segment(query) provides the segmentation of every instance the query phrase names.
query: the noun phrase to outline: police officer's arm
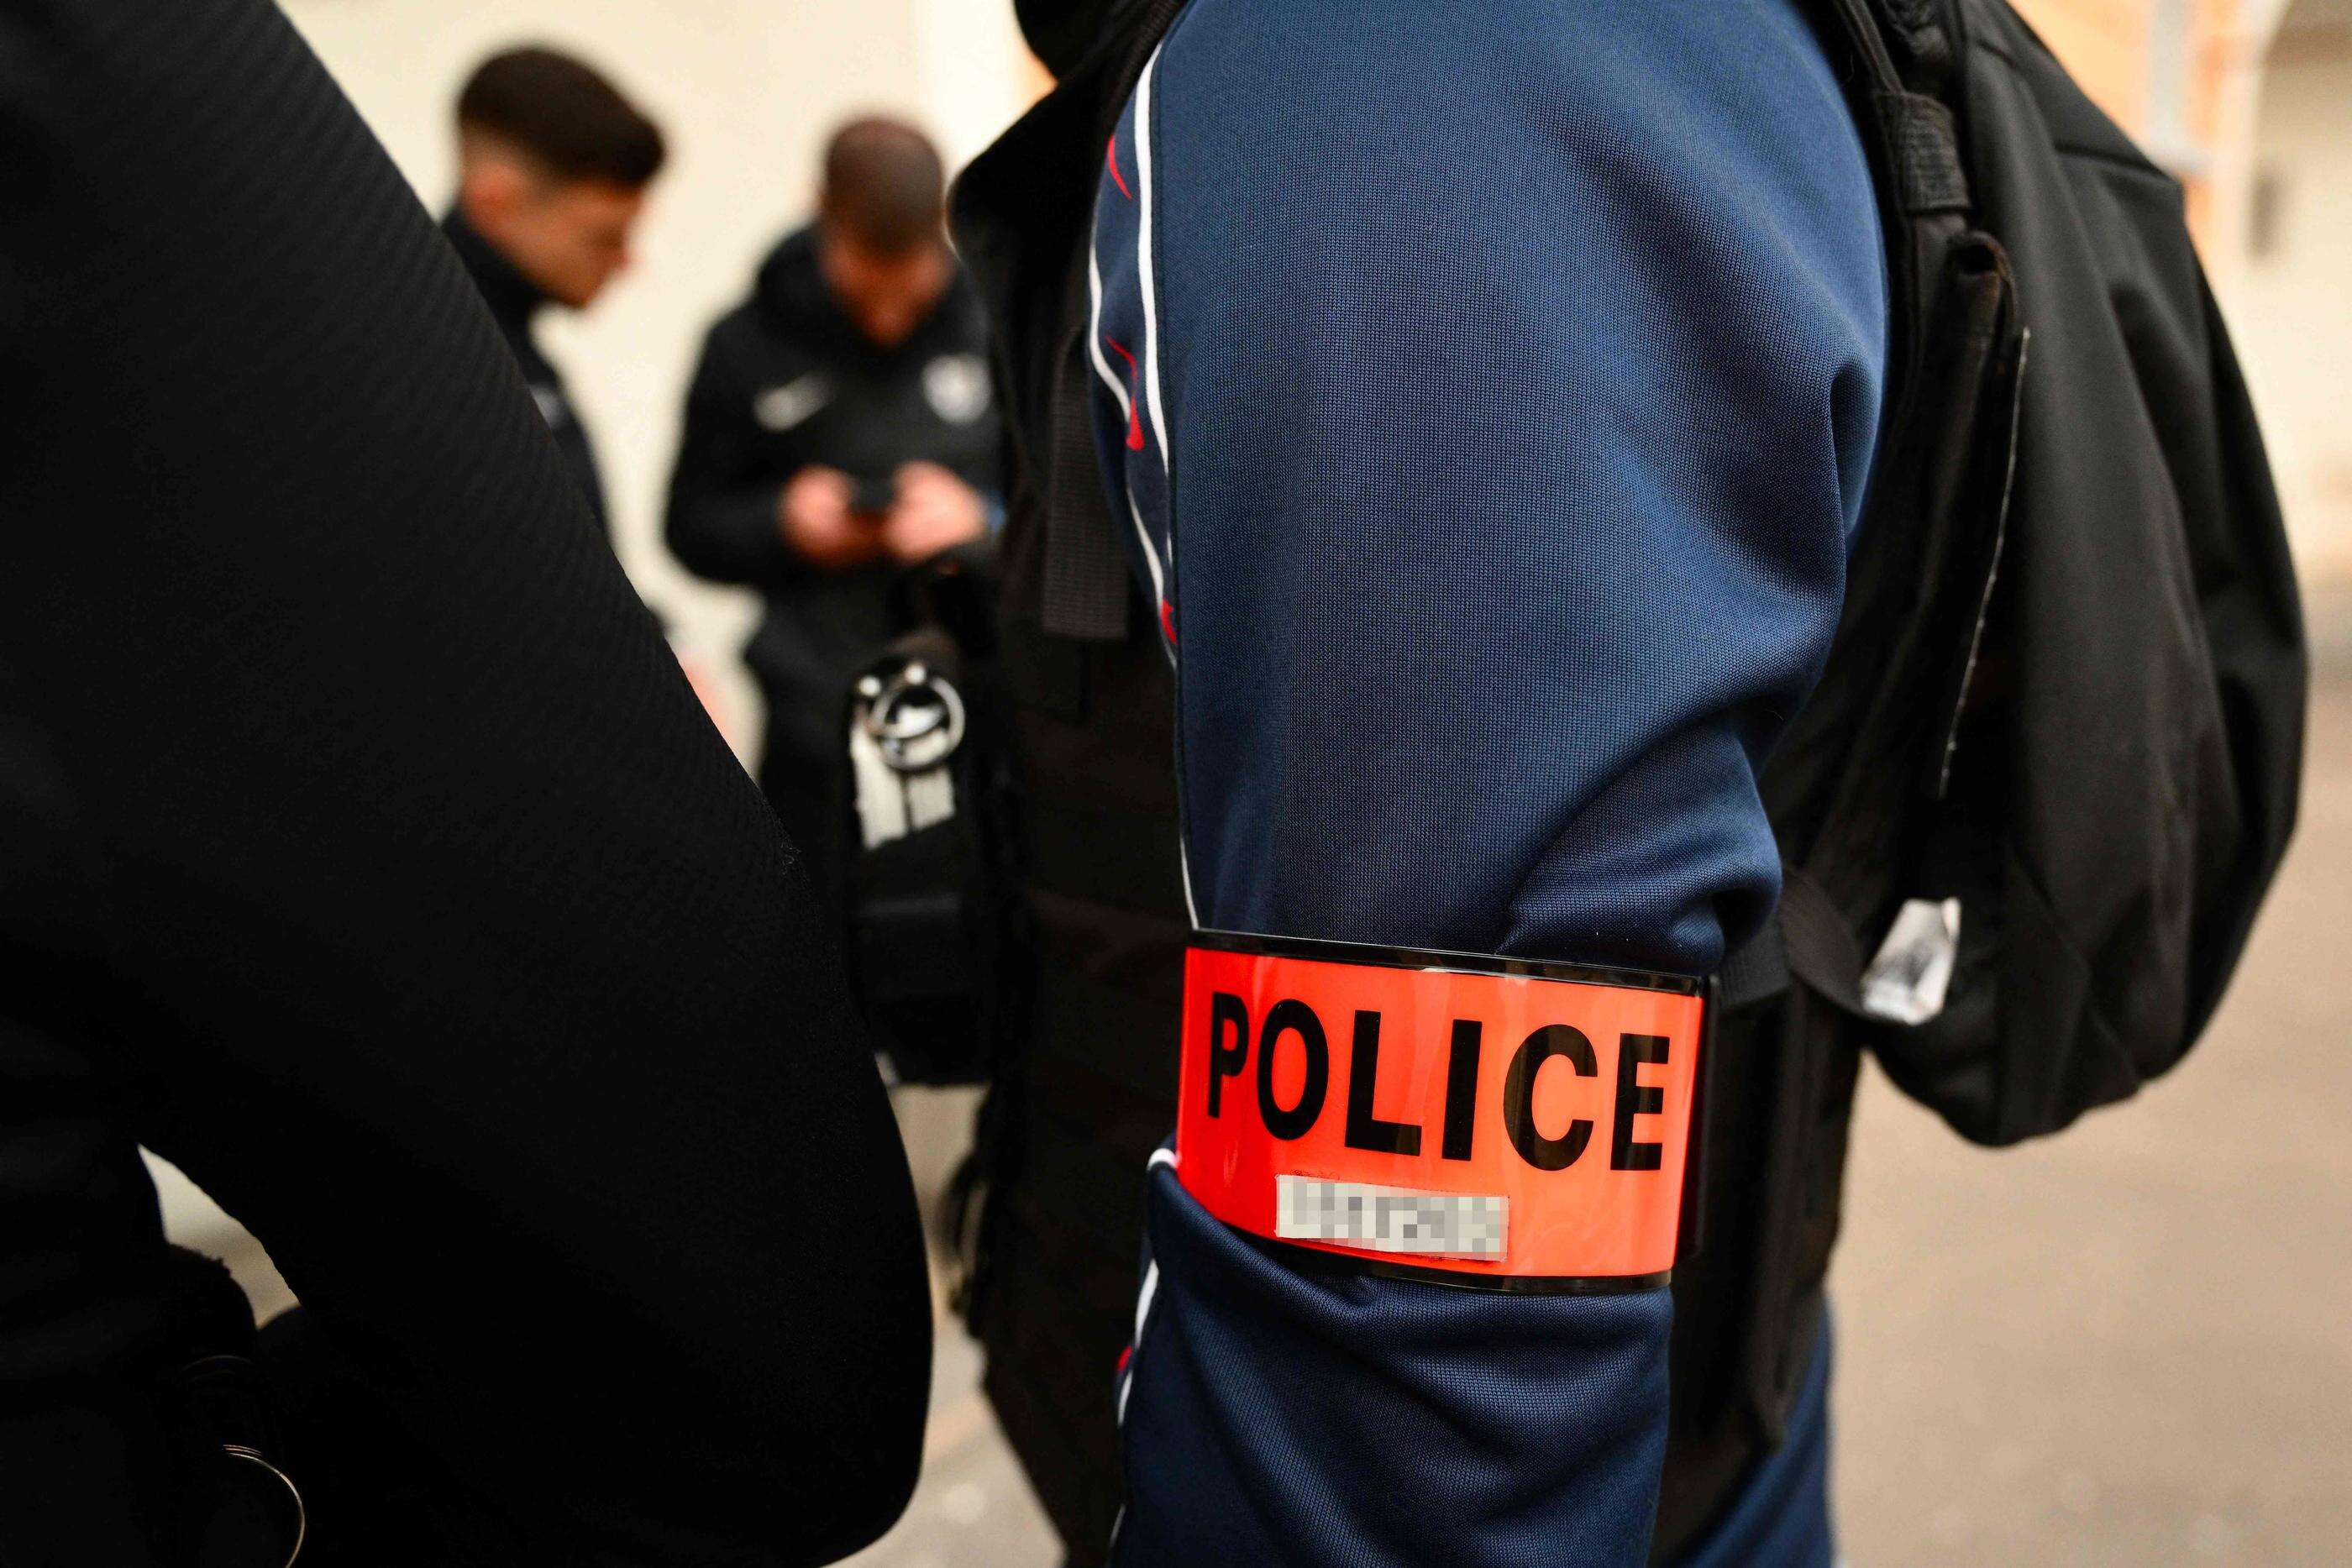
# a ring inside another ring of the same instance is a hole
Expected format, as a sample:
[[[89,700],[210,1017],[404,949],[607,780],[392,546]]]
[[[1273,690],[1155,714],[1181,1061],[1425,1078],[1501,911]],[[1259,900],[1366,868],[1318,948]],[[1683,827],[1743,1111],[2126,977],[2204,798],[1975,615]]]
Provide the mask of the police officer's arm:
[[[1469,8],[1385,2],[1341,18],[1313,0],[1192,0],[1175,25],[1114,142],[1097,201],[1099,428],[1119,511],[1134,504],[1141,571],[1173,634],[1192,894],[1206,927],[1708,973],[1771,905],[1777,864],[1755,772],[1827,652],[1874,434],[1885,308],[1872,188],[1835,80],[1790,0],[1703,6],[1517,0]],[[1123,1401],[1130,1504],[1119,1540],[1124,1563],[1638,1563],[1645,1551],[1664,1435],[1667,1293],[1508,1296],[1302,1265],[1212,1220],[1164,1163],[1152,1173],[1150,1280]]]
[[[734,366],[721,325],[708,337],[688,392],[680,441],[669,487],[665,528],[669,549],[688,570],[710,580],[755,587],[771,586],[807,569],[784,538],[780,509],[783,486],[761,452],[761,434],[752,406],[758,389]]]
[[[350,1466],[335,1562],[758,1564],[828,1561],[883,1529],[912,1486],[927,1382],[928,1298],[907,1168],[792,848],[707,721],[600,538],[478,301],[413,195],[276,8],[261,0],[23,0],[0,13],[0,649],[82,826],[67,855],[94,884],[103,926],[105,1031],[158,1110],[150,1130],[118,1123],[104,1160],[120,1168],[141,1129],[260,1236],[321,1329],[349,1396],[322,1458]],[[48,1298],[0,1301],[11,1409],[28,1320]]]

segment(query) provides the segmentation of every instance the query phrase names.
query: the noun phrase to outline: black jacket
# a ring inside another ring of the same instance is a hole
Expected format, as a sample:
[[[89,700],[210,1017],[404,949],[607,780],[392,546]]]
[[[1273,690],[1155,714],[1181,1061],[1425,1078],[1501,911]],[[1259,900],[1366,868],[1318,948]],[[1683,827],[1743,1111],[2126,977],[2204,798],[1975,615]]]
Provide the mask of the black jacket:
[[[588,434],[568,397],[562,376],[536,342],[531,327],[538,313],[551,298],[494,246],[453,206],[442,222],[443,232],[467,271],[514,358],[536,405],[600,524],[610,527],[599,470]]]
[[[779,531],[778,499],[787,480],[807,465],[827,465],[863,481],[886,482],[901,463],[926,459],[949,468],[985,494],[994,494],[997,433],[986,363],[986,322],[973,288],[960,268],[942,300],[902,343],[886,350],[868,340],[837,305],[819,269],[816,232],[806,228],[786,236],[761,264],[751,296],[711,328],[688,396],[667,516],[667,540],[679,559],[700,577],[760,589],[769,611],[745,655],[771,701],[768,776],[821,779],[836,746],[833,722],[846,678],[895,632],[889,598],[896,568],[883,562],[838,572],[821,571],[793,552]]]
[[[640,610],[465,277],[390,161],[277,7],[264,0],[30,0],[0,12],[0,418],[14,436],[0,475],[0,1558],[15,1568],[215,1564],[173,1537],[201,1450],[179,1451],[159,1381],[172,1273],[138,1144],[163,1152],[258,1235],[310,1312],[325,1403],[292,1465],[314,1510],[304,1565],[772,1567],[829,1561],[878,1534],[912,1487],[927,1383],[929,1312],[912,1192],[882,1091],[797,860]]]

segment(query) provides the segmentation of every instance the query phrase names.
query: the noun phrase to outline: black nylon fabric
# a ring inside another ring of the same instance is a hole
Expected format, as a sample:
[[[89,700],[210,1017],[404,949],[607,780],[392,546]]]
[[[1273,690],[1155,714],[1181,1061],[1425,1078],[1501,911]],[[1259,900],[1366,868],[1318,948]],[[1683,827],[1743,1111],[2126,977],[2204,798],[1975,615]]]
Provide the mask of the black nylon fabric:
[[[927,1389],[929,1306],[911,1189],[886,1103],[793,849],[709,725],[604,543],[472,287],[398,173],[277,8],[261,0],[25,0],[0,19],[0,1552],[10,1568],[172,1563],[188,1482],[146,1364],[161,1341],[165,1260],[137,1141],[165,1152],[259,1236],[307,1306],[320,1343],[296,1467],[314,1510],[304,1564],[767,1564],[831,1561],[881,1531],[912,1487]]]
[[[2128,1093],[2184,1054],[2213,1012],[2293,829],[2308,676],[2298,600],[2263,444],[2234,358],[2186,230],[2179,193],[2098,115],[2012,11],[1971,1],[1969,72],[1972,147],[1986,221],[2007,243],[2033,350],[2025,384],[2010,559],[1988,654],[2013,670],[2000,906],[2017,927],[2003,937],[1996,982],[2005,1073],[1990,1102],[1940,1093],[1941,1068],[1972,1026],[1968,1013],[1883,1056],[1966,1134],[1999,1143],[2061,1127],[2085,1109]]]

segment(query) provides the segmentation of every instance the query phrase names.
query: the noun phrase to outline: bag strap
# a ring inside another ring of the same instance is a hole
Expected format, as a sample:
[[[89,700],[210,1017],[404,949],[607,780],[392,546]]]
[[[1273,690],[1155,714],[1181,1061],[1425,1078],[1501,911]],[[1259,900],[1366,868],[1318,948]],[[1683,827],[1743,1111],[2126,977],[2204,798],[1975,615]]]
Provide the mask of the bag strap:
[[[1959,30],[1950,0],[1822,0],[1833,57],[1842,54],[1850,71],[1848,97],[1879,184],[1893,332],[1880,451],[1886,451],[1916,401],[1917,372],[1927,350],[1924,328],[1943,253],[1968,228],[1971,200],[1956,110]]]

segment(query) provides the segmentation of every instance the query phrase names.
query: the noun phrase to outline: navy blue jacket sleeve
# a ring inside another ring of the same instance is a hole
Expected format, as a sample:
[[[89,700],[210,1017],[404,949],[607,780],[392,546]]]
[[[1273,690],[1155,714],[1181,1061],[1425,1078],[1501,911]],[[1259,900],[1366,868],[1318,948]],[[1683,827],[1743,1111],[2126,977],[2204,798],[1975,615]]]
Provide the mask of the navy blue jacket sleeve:
[[[1092,350],[1105,472],[1176,667],[1189,889],[1202,926],[1709,972],[1777,896],[1777,861],[1755,774],[1827,653],[1878,419],[1885,308],[1879,231],[1866,163],[1830,68],[1790,0],[1671,2],[1192,0],[1149,68],[1108,154],[1097,201]],[[1151,1174],[1150,1270],[1122,1403],[1130,1484],[1124,1563],[1636,1563],[1645,1550],[1664,1434],[1667,1294],[1517,1299],[1289,1268],[1217,1226],[1161,1167]]]

